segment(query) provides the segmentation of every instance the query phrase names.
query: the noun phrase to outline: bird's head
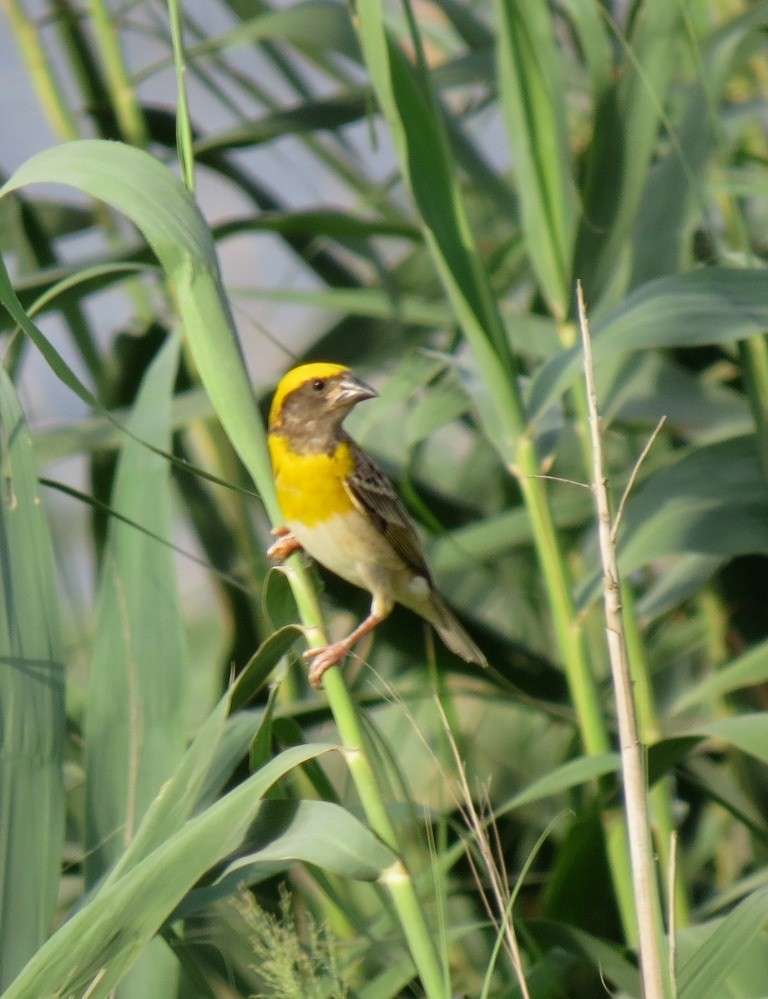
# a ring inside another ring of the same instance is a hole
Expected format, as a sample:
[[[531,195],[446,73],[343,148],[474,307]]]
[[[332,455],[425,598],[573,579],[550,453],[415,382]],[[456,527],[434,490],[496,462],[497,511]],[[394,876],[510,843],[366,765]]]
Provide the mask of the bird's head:
[[[378,396],[377,391],[357,377],[345,366],[328,363],[312,363],[293,368],[279,382],[272,401],[269,417],[269,429],[271,433],[289,434],[320,446],[335,434],[347,414],[357,403]]]

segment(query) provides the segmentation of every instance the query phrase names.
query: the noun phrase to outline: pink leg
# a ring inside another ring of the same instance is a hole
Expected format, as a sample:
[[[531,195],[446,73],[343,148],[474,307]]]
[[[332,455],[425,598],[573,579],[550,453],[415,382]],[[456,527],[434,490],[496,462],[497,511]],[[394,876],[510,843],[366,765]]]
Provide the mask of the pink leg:
[[[287,526],[283,525],[272,529],[271,534],[279,539],[269,547],[267,551],[268,558],[277,562],[282,563],[294,552],[302,550],[301,544],[295,537]]]
[[[372,610],[369,616],[345,638],[324,647],[317,647],[306,650],[303,654],[303,658],[311,661],[309,672],[309,680],[311,685],[318,690],[321,686],[324,673],[331,667],[341,662],[356,642],[367,634],[387,617],[390,611],[388,608],[385,612],[377,612]]]

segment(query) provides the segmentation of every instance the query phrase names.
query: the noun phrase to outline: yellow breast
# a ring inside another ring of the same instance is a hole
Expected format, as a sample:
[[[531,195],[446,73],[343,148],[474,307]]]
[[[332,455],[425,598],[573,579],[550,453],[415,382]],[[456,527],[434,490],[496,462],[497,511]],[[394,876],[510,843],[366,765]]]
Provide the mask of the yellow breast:
[[[347,444],[340,444],[332,455],[324,454],[296,454],[290,450],[285,438],[278,434],[271,434],[268,438],[278,500],[284,517],[288,522],[297,521],[309,527],[313,527],[334,516],[351,511],[355,508],[343,482],[354,469],[354,460]]]

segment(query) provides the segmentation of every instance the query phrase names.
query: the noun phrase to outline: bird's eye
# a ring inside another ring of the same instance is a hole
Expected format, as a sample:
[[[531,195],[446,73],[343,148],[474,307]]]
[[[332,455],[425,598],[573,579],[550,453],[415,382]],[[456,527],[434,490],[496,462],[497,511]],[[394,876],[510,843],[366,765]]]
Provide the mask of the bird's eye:
[[[312,382],[312,386],[315,391],[320,392],[324,390],[325,386],[325,381],[322,379],[316,379]]]

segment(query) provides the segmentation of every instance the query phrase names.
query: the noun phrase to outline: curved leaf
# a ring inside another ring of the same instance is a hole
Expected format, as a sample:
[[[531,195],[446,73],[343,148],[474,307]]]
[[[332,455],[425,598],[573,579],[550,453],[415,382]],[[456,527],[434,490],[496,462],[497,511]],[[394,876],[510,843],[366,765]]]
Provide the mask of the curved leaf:
[[[619,544],[620,565],[626,574],[665,555],[690,554],[725,557],[751,552],[768,552],[768,484],[762,470],[754,437],[741,437],[693,450],[674,463],[653,473],[634,493],[627,504]]]
[[[286,751],[200,815],[190,819],[178,833],[165,841],[119,879],[102,888],[43,945],[5,993],[4,999],[27,999],[31,996],[88,995],[93,999],[108,996],[151,941],[155,934],[199,878],[242,844],[262,805],[261,798],[276,780],[296,766],[335,747],[308,745]]]
[[[253,884],[298,862],[309,863],[343,877],[372,882],[397,860],[395,854],[355,817],[338,805],[323,801],[292,801],[275,799],[263,802],[240,856],[227,865],[213,884],[194,891],[173,915],[174,919],[183,918],[234,892],[243,884]]]
[[[276,521],[278,514],[263,426],[256,408],[227,298],[222,283],[214,242],[194,200],[178,178],[167,168],[144,151],[120,143],[96,140],[70,142],[39,153],[24,163],[0,190],[0,196],[30,183],[64,183],[79,189],[121,211],[141,230],[172,282],[184,330],[205,387],[230,438],[257,485],[267,508]]]
[[[718,343],[733,343],[768,329],[768,273],[763,270],[731,270],[714,267],[649,282],[630,295],[622,305],[593,327],[593,357],[595,368],[599,369],[601,360],[609,356],[657,347],[690,347]],[[533,380],[529,395],[528,416],[535,421],[579,377],[582,370],[581,346],[560,353],[542,367]]]

